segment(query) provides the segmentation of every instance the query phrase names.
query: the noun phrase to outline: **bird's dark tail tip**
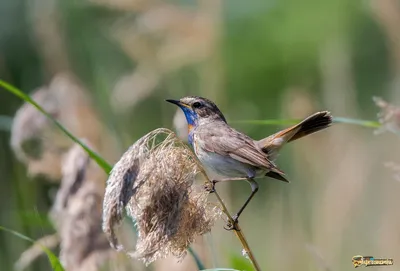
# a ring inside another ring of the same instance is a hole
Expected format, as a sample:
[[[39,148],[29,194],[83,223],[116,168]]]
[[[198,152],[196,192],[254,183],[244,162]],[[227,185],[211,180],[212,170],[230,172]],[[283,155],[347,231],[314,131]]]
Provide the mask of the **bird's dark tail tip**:
[[[288,141],[289,142],[303,137],[329,127],[332,123],[332,115],[327,111],[321,111],[323,112],[318,112],[310,116],[297,125],[295,126],[300,127],[298,130]]]
[[[290,183],[290,181],[285,178],[284,174],[272,171],[270,171],[266,173],[265,176],[278,180],[288,183]]]

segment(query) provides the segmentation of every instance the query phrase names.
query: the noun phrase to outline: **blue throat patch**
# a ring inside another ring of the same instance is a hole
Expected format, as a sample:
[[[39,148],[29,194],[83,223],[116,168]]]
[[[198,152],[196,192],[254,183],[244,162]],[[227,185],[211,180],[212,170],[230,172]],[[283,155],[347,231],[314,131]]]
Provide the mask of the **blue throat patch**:
[[[189,108],[182,106],[181,108],[183,111],[185,115],[188,125],[188,131],[189,133],[188,137],[188,141],[191,146],[193,146],[193,129],[196,127],[197,123],[197,114]]]

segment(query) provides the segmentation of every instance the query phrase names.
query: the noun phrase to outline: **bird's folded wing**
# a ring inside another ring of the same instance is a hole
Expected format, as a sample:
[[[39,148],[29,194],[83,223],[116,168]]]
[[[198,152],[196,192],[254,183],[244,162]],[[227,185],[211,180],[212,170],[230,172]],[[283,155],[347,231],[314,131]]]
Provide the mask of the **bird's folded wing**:
[[[203,145],[204,150],[222,155],[223,156],[228,156],[243,163],[262,168],[269,170],[274,170],[275,166],[262,151],[258,149],[253,140],[245,135],[240,133],[233,129],[220,129],[215,131],[205,131],[201,134]]]

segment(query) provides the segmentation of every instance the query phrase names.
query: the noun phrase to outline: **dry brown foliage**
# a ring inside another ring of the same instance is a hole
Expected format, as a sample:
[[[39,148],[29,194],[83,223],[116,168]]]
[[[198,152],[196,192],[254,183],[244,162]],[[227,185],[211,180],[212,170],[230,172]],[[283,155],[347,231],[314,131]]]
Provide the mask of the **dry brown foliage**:
[[[154,92],[167,77],[185,67],[197,67],[212,57],[215,47],[217,28],[214,21],[213,16],[219,1],[209,4],[197,1],[190,7],[167,1],[137,0],[132,1],[122,0],[90,0],[94,4],[100,5],[135,16],[123,16],[110,28],[110,34],[129,58],[137,64],[135,70],[122,76],[115,85],[111,97],[111,103],[115,111],[122,113],[148,97]]]
[[[378,114],[378,118],[379,122],[383,125],[376,131],[376,133],[380,133],[385,131],[389,131],[400,135],[400,107],[395,106],[378,97],[373,97],[373,99],[375,103],[381,110],[382,111]]]
[[[63,175],[62,185],[57,194],[56,200],[52,212],[52,217],[55,223],[61,238],[61,248],[60,257],[66,268],[77,269],[72,267],[81,265],[83,262],[92,252],[97,251],[107,250],[108,244],[106,239],[101,230],[101,215],[102,193],[105,189],[98,183],[106,178],[94,178],[88,174],[100,171],[85,152],[79,145],[75,145],[68,153],[62,167]]]
[[[70,271],[125,270],[132,267],[130,262],[110,248],[109,243],[101,228],[102,216],[102,203],[104,194],[106,175],[103,171],[88,155],[78,144],[75,144],[65,155],[62,161],[62,175],[61,186],[57,193],[50,215],[58,234],[47,236],[39,240],[30,248],[22,254],[15,266],[18,270],[23,270],[39,256],[43,254],[42,245],[50,249],[60,244],[60,259],[65,269]],[[89,146],[92,145],[88,142],[84,142]]]
[[[108,179],[103,208],[103,230],[107,235],[112,246],[119,250],[123,250],[147,264],[171,254],[181,259],[186,255],[186,250],[196,237],[210,231],[216,219],[220,217],[221,213],[217,207],[207,201],[207,194],[202,185],[195,185],[196,176],[201,176],[205,179],[204,172],[191,151],[173,132],[167,129],[160,128],[148,133],[129,148],[114,167]],[[126,251],[116,236],[116,228],[122,220],[125,206],[128,215],[132,217],[137,225],[138,239],[135,252]]]
[[[18,159],[28,165],[28,172],[31,177],[38,175],[44,175],[53,180],[60,180],[62,176],[61,169],[62,157],[74,143],[68,138],[45,116],[30,104],[25,102],[17,112],[14,118],[11,134],[11,146]],[[79,137],[87,138],[91,143],[97,147],[100,145],[100,138],[102,134],[100,130],[100,124],[95,113],[91,108],[89,98],[86,96],[85,91],[75,78],[69,74],[58,74],[51,82],[48,86],[44,86],[34,91],[31,97],[50,114],[59,121],[73,134]]]
[[[110,248],[108,241],[101,228],[102,215],[102,205],[106,175],[80,146],[76,144],[73,146],[64,159],[62,168],[63,178],[61,186],[57,194],[55,203],[52,210],[51,215],[60,236],[60,258],[67,270],[100,270],[98,268],[110,265],[111,270],[123,270],[121,267],[117,269],[111,268],[114,264],[110,261],[117,256],[114,250]]]

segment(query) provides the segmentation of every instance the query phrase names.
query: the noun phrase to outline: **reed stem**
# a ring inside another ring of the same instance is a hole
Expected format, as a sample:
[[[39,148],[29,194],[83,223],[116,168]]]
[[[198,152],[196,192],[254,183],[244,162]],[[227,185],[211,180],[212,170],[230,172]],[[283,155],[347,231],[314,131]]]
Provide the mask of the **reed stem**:
[[[232,228],[235,233],[235,234],[241,243],[243,248],[255,269],[257,271],[261,271],[260,267],[257,262],[251,249],[247,242],[247,241],[239,225],[239,222],[237,222],[236,227]],[[234,225],[234,223],[233,219],[224,203],[216,190],[214,188],[214,193],[221,205],[223,211],[227,216],[231,224]]]

